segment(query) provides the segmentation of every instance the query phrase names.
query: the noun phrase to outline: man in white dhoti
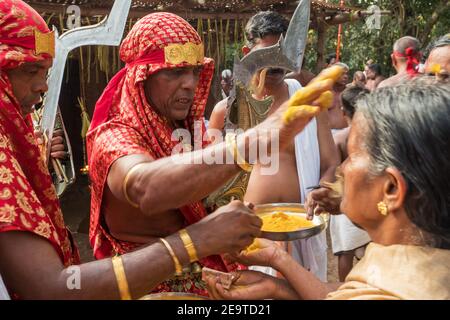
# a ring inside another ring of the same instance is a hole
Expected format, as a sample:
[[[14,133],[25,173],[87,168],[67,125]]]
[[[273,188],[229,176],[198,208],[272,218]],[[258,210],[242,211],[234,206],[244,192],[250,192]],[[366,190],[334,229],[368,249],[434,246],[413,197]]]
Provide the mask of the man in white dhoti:
[[[323,112],[306,127],[296,138],[290,147],[280,153],[279,170],[275,175],[262,175],[261,166],[257,164],[253,168],[245,197],[245,200],[256,204],[282,202],[299,203],[305,203],[307,194],[307,188],[319,184],[320,180],[333,181],[338,160],[337,153],[328,124],[327,112]],[[248,44],[244,52],[270,46],[277,43],[281,34],[286,32],[288,25],[287,21],[279,14],[267,11],[258,13],[250,19],[246,27],[246,35]],[[327,249],[325,231],[320,234],[307,240],[299,240],[292,243],[292,256],[306,268],[318,276],[321,280],[326,281],[327,269]],[[298,81],[291,79],[284,79],[285,73],[282,69],[269,69],[264,80],[264,88],[256,98],[262,99],[266,96],[272,96],[273,102],[268,114],[273,113],[301,87]],[[265,270],[264,271],[273,274],[273,270]]]

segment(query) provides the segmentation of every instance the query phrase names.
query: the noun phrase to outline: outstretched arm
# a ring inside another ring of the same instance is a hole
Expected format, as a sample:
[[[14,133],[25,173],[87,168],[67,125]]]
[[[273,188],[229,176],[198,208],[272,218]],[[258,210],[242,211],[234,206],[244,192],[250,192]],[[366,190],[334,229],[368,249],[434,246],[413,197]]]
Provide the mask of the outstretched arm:
[[[120,295],[111,259],[103,259],[67,268],[62,264],[61,260],[54,247],[44,238],[30,232],[18,231],[0,232],[0,272],[8,289],[23,299],[119,299]],[[260,233],[261,221],[250,209],[237,200],[227,205],[222,207],[212,214],[198,222],[186,228],[193,242],[198,258],[242,249],[250,244]],[[141,249],[121,256],[130,291],[132,298],[138,298],[148,293],[159,283],[170,277],[175,271],[174,262],[167,248],[160,242],[156,242]],[[172,248],[181,265],[189,264],[189,256],[179,235],[175,234],[165,238]],[[76,285],[74,290],[71,285]]]

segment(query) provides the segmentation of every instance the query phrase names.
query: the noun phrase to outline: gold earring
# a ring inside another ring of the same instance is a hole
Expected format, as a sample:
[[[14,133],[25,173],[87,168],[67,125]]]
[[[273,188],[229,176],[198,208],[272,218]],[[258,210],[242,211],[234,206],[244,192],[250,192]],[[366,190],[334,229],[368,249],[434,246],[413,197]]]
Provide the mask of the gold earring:
[[[386,216],[388,213],[388,208],[385,202],[383,201],[382,201],[377,204],[377,207],[380,214]]]

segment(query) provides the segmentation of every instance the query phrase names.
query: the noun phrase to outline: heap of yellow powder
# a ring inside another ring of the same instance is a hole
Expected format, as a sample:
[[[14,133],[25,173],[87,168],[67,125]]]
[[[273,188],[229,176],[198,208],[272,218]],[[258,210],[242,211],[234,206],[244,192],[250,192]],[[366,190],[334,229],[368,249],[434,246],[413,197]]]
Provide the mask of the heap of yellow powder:
[[[246,253],[247,254],[248,254],[255,251],[259,249],[259,243],[257,237],[250,246],[249,246],[245,249]]]
[[[295,231],[302,228],[308,228],[314,226],[313,222],[306,219],[302,217],[293,215],[289,215],[282,212],[277,212],[271,215],[267,215],[262,217],[263,222],[262,231],[271,232],[288,232]]]

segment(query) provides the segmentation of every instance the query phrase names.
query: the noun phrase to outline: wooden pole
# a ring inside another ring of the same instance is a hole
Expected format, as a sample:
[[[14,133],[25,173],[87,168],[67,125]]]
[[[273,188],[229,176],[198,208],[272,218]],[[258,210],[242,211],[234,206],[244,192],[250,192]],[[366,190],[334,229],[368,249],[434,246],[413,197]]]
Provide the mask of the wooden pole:
[[[342,34],[343,26],[342,24],[339,24],[338,29],[337,47],[336,50],[336,62],[339,62],[340,60],[340,50],[342,38]],[[342,0],[340,2],[340,6],[343,7],[345,3],[345,2],[346,1]]]

